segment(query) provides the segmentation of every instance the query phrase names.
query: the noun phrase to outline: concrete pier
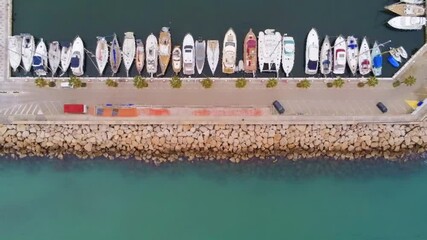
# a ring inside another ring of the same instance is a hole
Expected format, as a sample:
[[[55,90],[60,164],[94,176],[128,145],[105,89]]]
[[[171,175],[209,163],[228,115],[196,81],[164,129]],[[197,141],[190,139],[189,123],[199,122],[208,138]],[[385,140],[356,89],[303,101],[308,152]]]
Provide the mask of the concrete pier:
[[[7,48],[8,40],[8,36],[11,35],[12,29],[12,0],[0,0],[0,22],[3,24],[0,24],[0,61],[0,82],[5,80],[9,78],[10,73]]]

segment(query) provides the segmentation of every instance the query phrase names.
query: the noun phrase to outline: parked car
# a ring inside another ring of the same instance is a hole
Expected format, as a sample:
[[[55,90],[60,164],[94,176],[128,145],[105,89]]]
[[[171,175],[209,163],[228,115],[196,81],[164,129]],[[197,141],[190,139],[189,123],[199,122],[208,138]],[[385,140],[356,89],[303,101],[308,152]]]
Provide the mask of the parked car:
[[[378,102],[376,105],[378,108],[382,113],[386,113],[388,110],[386,106],[381,102]]]
[[[279,101],[275,100],[273,103],[273,105],[276,110],[279,114],[283,114],[285,111],[284,107],[282,105]]]

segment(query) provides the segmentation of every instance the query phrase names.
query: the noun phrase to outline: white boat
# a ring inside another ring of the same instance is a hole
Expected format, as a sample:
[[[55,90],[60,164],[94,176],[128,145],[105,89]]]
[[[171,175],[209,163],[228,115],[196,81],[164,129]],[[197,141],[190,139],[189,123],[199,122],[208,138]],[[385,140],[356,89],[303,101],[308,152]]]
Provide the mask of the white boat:
[[[18,35],[14,35],[16,36],[9,36],[8,39],[8,47],[9,61],[10,65],[14,72],[17,71],[18,67],[20,66],[22,55],[22,37]]]
[[[313,75],[317,73],[319,64],[319,39],[317,31],[313,28],[312,28],[308,34],[306,42],[305,64],[305,73],[311,75]]]
[[[283,44],[282,48],[283,52],[282,57],[282,67],[286,75],[286,77],[288,77],[293,68],[294,64],[295,56],[295,43],[294,38],[290,36],[284,35],[282,40]]]
[[[177,74],[181,71],[182,65],[182,52],[180,46],[176,46],[173,48],[172,55],[172,68],[175,73],[176,74]]]
[[[333,68],[333,73],[336,74],[344,74],[346,65],[346,42],[344,38],[340,35],[335,41],[334,46]]]
[[[424,16],[425,14],[425,8],[421,6],[412,4],[402,3],[395,3],[384,7],[388,10],[402,16]]]
[[[203,69],[204,67],[206,55],[206,41],[204,40],[197,40],[195,43],[195,52],[196,66],[198,74],[202,74]]]
[[[222,72],[226,74],[232,74],[235,72],[236,64],[237,44],[237,40],[236,35],[232,28],[230,28],[226,33],[224,39],[223,45],[222,64]]]
[[[113,75],[117,73],[119,69],[121,63],[122,57],[120,46],[118,41],[117,38],[116,34],[114,34],[113,40],[112,40],[110,48],[110,56],[109,54],[110,60],[110,64],[112,71]]]
[[[421,4],[425,1],[423,0],[400,0],[400,2],[408,3],[413,4]]]
[[[369,74],[371,70],[371,55],[369,45],[367,40],[366,37],[364,37],[361,44],[358,59],[358,63],[359,71],[362,76],[365,75]]]
[[[76,76],[82,76],[84,73],[84,55],[85,57],[84,49],[84,45],[82,40],[78,35],[74,40],[73,44],[71,62],[70,67],[72,71],[72,73]]]
[[[106,41],[105,37],[98,37],[97,39],[96,54],[95,52],[96,61],[98,69],[99,75],[102,76],[105,68],[108,62],[109,53],[107,39]]]
[[[219,41],[217,40],[208,40],[207,43],[207,58],[208,64],[212,73],[212,75],[214,75],[219,61]]]
[[[29,72],[31,69],[33,58],[35,51],[35,43],[34,38],[32,35],[28,34],[23,34],[22,37],[22,62],[25,72]]]
[[[381,51],[377,42],[374,42],[374,43],[371,54],[372,60],[372,71],[375,76],[380,76],[382,73],[382,56]]]
[[[400,46],[399,48],[398,46],[398,51],[399,51],[402,58],[407,59],[408,57],[408,55],[406,51],[403,47],[404,46]]]
[[[282,38],[281,34],[273,29],[266,29],[264,32],[260,31],[258,37],[258,63],[261,74],[263,72],[276,72],[277,74],[280,69],[281,60],[282,54]]]
[[[393,18],[388,21],[388,24],[394,28],[402,30],[420,30],[426,23],[426,18],[424,17],[403,16],[402,16],[398,16]]]
[[[168,65],[170,61],[172,46],[171,39],[171,35],[168,27],[162,27],[159,37],[159,61],[160,65],[161,75],[164,75],[167,69]]]
[[[72,43],[69,43],[68,46],[63,46],[61,50],[61,68],[63,72],[63,74],[68,71],[68,69],[70,65],[72,54]]]
[[[129,71],[132,65],[135,58],[136,48],[136,46],[134,34],[133,32],[126,32],[124,38],[124,40],[122,50],[123,60],[126,71],[127,76],[129,76]]]
[[[60,45],[58,41],[54,41],[49,44],[48,57],[50,69],[52,73],[52,78],[56,73],[58,68],[59,68],[61,57],[61,52]]]
[[[38,44],[37,45],[34,56],[33,57],[33,69],[37,76],[45,76],[47,73],[47,67],[48,63],[47,50],[46,46],[42,38],[41,38]]]
[[[402,62],[402,58],[400,52],[397,48],[390,48],[389,52],[390,54],[394,59],[395,60],[398,62]]]
[[[328,35],[326,35],[324,40],[322,44],[320,55],[320,72],[324,75],[330,74],[332,70],[333,56],[333,52]]]
[[[348,38],[347,36],[347,54],[346,52],[347,59],[347,63],[353,75],[355,75],[357,71],[358,63],[359,48],[357,40],[358,39],[353,36],[349,36]]]
[[[183,73],[186,75],[191,75],[195,73],[195,57],[194,40],[191,34],[187,33],[184,38],[183,43],[182,51],[183,67]]]
[[[139,74],[140,74],[143,69],[145,60],[145,50],[143,42],[141,39],[137,39],[136,42],[136,57],[135,55],[136,67]]]
[[[158,63],[158,51],[159,51],[158,47],[158,43],[157,39],[154,34],[151,33],[148,37],[146,43],[146,68],[148,73],[153,77],[153,74],[157,73]]]

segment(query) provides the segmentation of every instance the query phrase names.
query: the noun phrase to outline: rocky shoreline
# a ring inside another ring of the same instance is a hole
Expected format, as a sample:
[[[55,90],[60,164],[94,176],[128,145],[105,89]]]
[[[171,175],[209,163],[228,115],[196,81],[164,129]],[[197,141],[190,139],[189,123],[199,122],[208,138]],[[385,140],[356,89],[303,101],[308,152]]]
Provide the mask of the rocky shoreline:
[[[10,156],[14,158],[22,158],[30,156],[46,156],[62,159],[66,155],[75,155],[82,159],[98,157],[105,157],[110,159],[121,158],[133,158],[157,164],[184,160],[193,161],[197,159],[208,160],[227,160],[236,163],[255,158],[264,159],[274,156],[293,160],[322,157],[346,160],[350,160],[362,158],[383,158],[391,160],[402,159],[406,156],[426,152],[427,148],[427,126],[419,125],[364,124],[350,125],[290,125],[286,124],[278,125],[211,125],[73,125],[0,125],[0,154]]]

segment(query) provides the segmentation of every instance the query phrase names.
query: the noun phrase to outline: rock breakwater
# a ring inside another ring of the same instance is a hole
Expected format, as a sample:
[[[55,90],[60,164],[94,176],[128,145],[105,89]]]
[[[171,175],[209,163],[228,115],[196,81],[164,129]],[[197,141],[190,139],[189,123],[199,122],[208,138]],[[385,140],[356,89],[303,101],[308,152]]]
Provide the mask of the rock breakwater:
[[[394,160],[411,154],[425,152],[427,148],[427,126],[419,125],[390,125],[368,124],[346,125],[229,125],[73,125],[0,125],[0,154],[19,158],[30,156],[48,156],[62,159],[66,155],[72,154],[84,159],[103,156],[111,159],[118,158],[133,158],[157,164],[173,161],[203,159],[210,160],[225,159],[236,163],[253,158],[259,158],[282,157],[294,160],[305,158],[325,157],[339,159],[373,158],[378,157]]]

